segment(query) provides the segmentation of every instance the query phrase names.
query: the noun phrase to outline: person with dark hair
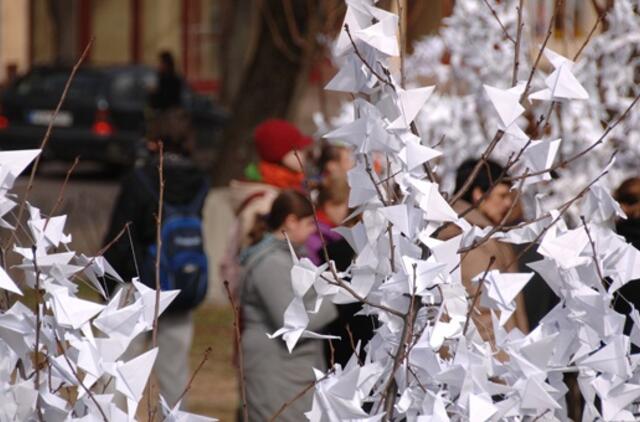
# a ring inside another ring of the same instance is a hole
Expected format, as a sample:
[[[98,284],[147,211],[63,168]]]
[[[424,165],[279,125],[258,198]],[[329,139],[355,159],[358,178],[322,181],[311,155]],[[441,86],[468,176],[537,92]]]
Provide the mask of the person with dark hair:
[[[282,339],[269,339],[266,334],[271,334],[284,326],[284,312],[295,297],[291,282],[291,272],[293,261],[285,235],[295,247],[301,247],[315,229],[312,206],[301,192],[286,189],[276,197],[269,213],[258,221],[252,232],[252,245],[242,253],[243,274],[240,291],[242,327],[241,342],[243,358],[246,394],[249,420],[254,421],[269,420],[285,402],[294,397],[315,379],[312,368],[324,371],[326,367],[323,356],[323,343],[316,339],[301,339],[290,354]],[[337,316],[335,305],[326,299],[317,312],[309,315],[308,330],[319,332]],[[292,403],[277,420],[282,421],[304,421],[304,413],[311,409],[312,390]],[[312,288],[304,298],[306,309],[312,309],[315,299]]]
[[[183,106],[182,100],[183,82],[175,69],[174,59],[170,51],[161,51],[158,57],[159,62],[156,79],[156,86],[150,93],[148,99],[147,122],[147,134],[148,146],[151,150],[156,141],[171,142],[182,145],[195,143],[195,137],[190,116],[188,112]]]
[[[152,92],[149,97],[149,106],[156,111],[165,111],[174,108],[179,108],[182,104],[181,94],[182,88],[182,82],[175,69],[175,64],[173,56],[169,51],[161,51],[158,56],[159,64],[158,64],[156,88]]]
[[[355,163],[351,149],[345,145],[338,145],[323,141],[320,150],[317,166],[321,177],[325,178],[338,177],[346,178],[347,172],[354,167]]]
[[[470,204],[477,205],[478,210],[495,225],[500,223],[512,205],[513,201],[513,196],[510,190],[510,184],[503,182],[496,184],[493,182],[498,180],[503,173],[503,167],[491,160],[486,160],[482,165],[480,170],[474,179],[471,186],[461,198]],[[478,161],[473,159],[468,159],[459,166],[456,175],[456,192],[460,190],[471,175]]]
[[[452,206],[458,214],[474,206],[464,217],[470,223],[481,228],[498,224],[507,214],[513,202],[513,198],[508,183],[494,183],[503,172],[503,168],[495,162],[488,160],[482,164],[478,173],[471,183],[465,195]],[[518,264],[514,252],[510,245],[493,239],[486,242],[463,255],[461,259],[461,278],[471,299],[481,293],[478,283],[471,283],[473,278],[487,270],[492,259],[494,260],[490,268],[505,272],[518,272]],[[472,312],[474,322],[480,334],[484,340],[495,343],[490,310],[480,306]],[[523,295],[519,294],[516,299],[516,311],[505,324],[507,331],[517,328],[526,334],[529,330]],[[471,176],[478,160],[467,160],[459,166],[456,176],[456,192],[460,190]],[[460,234],[460,230],[457,226],[449,225],[440,232],[439,237],[444,240],[452,238]]]
[[[627,242],[632,244],[636,249],[640,249],[640,177],[632,177],[625,180],[616,190],[613,196],[619,202],[622,209],[627,216],[627,219],[619,219],[616,223],[616,232],[620,235],[624,237]],[[626,315],[625,334],[629,334],[633,324],[629,315],[631,312],[631,303],[636,309],[640,310],[640,287],[637,280],[632,280],[623,286],[614,293],[614,309],[618,312]]]
[[[105,256],[126,282],[140,275],[142,283],[155,289],[155,256],[157,223],[155,217],[158,211],[159,193],[158,155],[150,155],[145,163],[134,169],[124,177],[112,212],[110,224],[103,243],[108,244],[129,222],[130,239],[126,233],[108,249]],[[191,158],[191,151],[187,145],[173,141],[163,142],[164,152],[164,199],[162,233],[172,233],[189,241],[191,246],[188,251],[173,242],[181,240],[174,236],[165,238],[163,234],[162,257],[169,257],[174,252],[196,253],[200,260],[205,259],[201,229],[192,225],[188,230],[178,227],[179,215],[188,216],[192,222],[201,218],[202,210],[208,190],[208,181],[204,173],[196,167]],[[189,374],[189,354],[193,334],[192,307],[197,304],[188,300],[179,306],[175,306],[190,293],[176,285],[167,289],[180,288],[182,292],[159,318],[157,340],[159,349],[154,369],[160,388],[160,392],[170,406],[174,405],[181,395],[187,383]],[[187,269],[189,281],[194,276],[206,287],[206,264],[200,262]],[[134,339],[127,354],[132,357],[142,353],[148,340],[147,332]],[[177,280],[173,267],[169,269],[161,258],[161,284],[171,276],[173,281]],[[176,230],[165,232],[169,218]]]

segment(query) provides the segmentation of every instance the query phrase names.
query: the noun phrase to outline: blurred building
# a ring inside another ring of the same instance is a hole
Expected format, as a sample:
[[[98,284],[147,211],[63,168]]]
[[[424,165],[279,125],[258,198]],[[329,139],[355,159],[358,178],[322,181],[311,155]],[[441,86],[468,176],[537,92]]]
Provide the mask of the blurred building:
[[[174,55],[180,71],[198,91],[213,92],[217,89],[218,71],[217,59],[218,36],[216,32],[220,0],[0,0],[0,60],[2,65],[0,80],[4,80],[7,64],[16,63],[20,73],[35,64],[72,63],[77,59],[91,38],[95,37],[87,62],[97,65],[139,63],[155,66],[159,50],[170,50]]]
[[[29,51],[29,0],[0,0],[0,86],[16,74],[27,70],[30,64]]]

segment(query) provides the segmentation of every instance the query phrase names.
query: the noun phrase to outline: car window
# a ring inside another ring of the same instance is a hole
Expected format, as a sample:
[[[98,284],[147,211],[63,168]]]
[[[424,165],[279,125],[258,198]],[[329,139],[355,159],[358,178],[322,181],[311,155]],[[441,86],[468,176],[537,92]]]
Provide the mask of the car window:
[[[148,91],[142,78],[135,72],[122,72],[115,75],[112,80],[110,88],[110,98],[112,102],[138,106],[143,106],[146,101]]]
[[[28,74],[17,82],[15,92],[20,96],[37,96],[58,98],[62,95],[64,88],[69,76],[68,72],[56,71],[46,72],[45,70]],[[100,79],[98,74],[82,73],[78,73],[74,78],[69,88],[67,95],[67,99],[80,98],[91,98],[98,95],[100,87]]]

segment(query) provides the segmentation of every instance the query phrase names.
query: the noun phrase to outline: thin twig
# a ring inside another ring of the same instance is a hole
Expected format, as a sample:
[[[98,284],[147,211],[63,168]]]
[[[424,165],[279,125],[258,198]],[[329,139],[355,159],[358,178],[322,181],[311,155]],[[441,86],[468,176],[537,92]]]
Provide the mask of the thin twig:
[[[546,35],[544,40],[539,50],[533,66],[528,77],[526,85],[524,90],[520,98],[520,102],[526,97],[530,89],[533,77],[536,71],[543,53],[550,38],[553,32],[554,24],[556,20],[557,15],[562,4],[563,4],[563,0],[557,0],[555,10],[554,8],[554,13],[550,19]]]
[[[349,25],[345,23],[344,27],[356,55],[365,66],[379,81],[388,86],[394,91],[396,91],[396,87],[389,80],[385,78],[376,71],[366,60],[362,55],[357,47],[355,42],[352,37],[349,27]]]
[[[154,348],[157,347],[157,339],[158,331],[160,295],[161,291],[160,274],[160,264],[162,249],[161,227],[162,221],[164,193],[164,153],[163,144],[160,140],[158,144],[159,163],[157,168],[159,181],[158,208],[157,212],[155,216],[156,222],[156,244],[155,277],[155,298],[153,324],[152,337],[152,344]],[[148,411],[148,420],[153,421],[155,417],[156,409],[152,408],[151,403],[152,390],[151,381],[147,385]]]
[[[90,267],[93,263],[97,257],[103,256],[124,234],[132,223],[128,221],[113,239],[96,253],[82,269],[77,272],[80,273],[84,271]]]
[[[485,5],[489,8],[493,16],[498,23],[502,30],[504,35],[508,40],[517,45],[517,41],[512,38],[509,34],[506,28],[498,16],[495,10],[489,3],[487,0],[484,0]]]
[[[331,375],[335,371],[332,367],[325,375],[319,379],[314,381],[309,384],[291,399],[286,402],[279,408],[277,412],[272,415],[268,420],[270,422],[276,421],[279,416],[288,408],[294,403],[305,395],[309,391],[313,388],[318,384],[323,381]]]
[[[640,92],[621,115],[615,120],[613,124],[608,125],[602,135],[594,143],[572,156],[555,164],[548,168],[538,171],[529,173],[526,177],[527,177],[539,176],[565,166],[577,160],[588,153],[599,145],[603,143],[605,139],[612,130],[627,117],[627,116],[640,99]],[[504,179],[507,181],[515,181],[526,176],[521,175],[507,178]]]
[[[77,371],[73,366],[72,363],[66,354],[66,350],[59,338],[54,330],[53,334],[57,345],[61,350],[62,355],[74,376],[80,385],[97,408],[102,417],[105,422],[108,422],[108,419],[102,408],[99,403],[94,396],[90,389],[85,386],[82,380],[81,380]]]
[[[41,329],[40,306],[41,302],[40,279],[40,270],[37,263],[36,250],[36,245],[32,246],[33,264],[35,275],[35,301],[34,308],[36,315],[36,322],[35,345],[34,351],[35,371],[34,386],[37,392],[40,390],[40,337]],[[42,420],[41,400],[39,397],[36,402],[37,413]]]
[[[163,142],[158,142],[159,152],[159,160],[158,169],[159,183],[158,210],[156,216],[156,240],[155,281],[155,289],[156,287],[155,298],[154,315],[152,341],[153,347],[157,347],[158,318],[159,316],[159,308],[161,284],[160,283],[160,265],[162,249],[162,245],[161,228],[163,211],[164,189],[164,172],[163,168],[164,164],[164,159]]]
[[[479,282],[479,284],[475,294],[473,298],[472,303],[467,313],[465,323],[463,327],[463,335],[467,335],[466,334],[469,324],[473,310],[476,308],[477,302],[481,294],[483,286],[489,271],[495,262],[496,258],[495,256],[491,256],[489,260],[488,264]]]
[[[549,229],[555,225],[564,215],[573,204],[578,200],[601,178],[609,172],[607,170],[601,174],[595,179],[591,182],[580,192],[577,195],[567,202],[565,204],[560,210],[557,216],[548,226],[544,227],[542,231],[525,247],[519,253],[506,267],[510,267],[521,260],[525,253],[529,251],[546,233]]]
[[[19,222],[22,217],[27,200],[28,201],[29,195],[33,187],[34,179],[40,163],[42,155],[42,152],[46,147],[50,138],[55,120],[67,96],[69,89],[78,69],[84,61],[93,43],[94,39],[93,37],[89,41],[80,57],[73,67],[64,87],[62,94],[54,111],[49,122],[47,129],[40,145],[41,152],[36,158],[31,170],[30,176],[27,184],[26,189],[18,210],[17,219]],[[6,249],[15,235],[15,232],[12,232],[12,236],[8,238],[7,242],[4,247]]]
[[[584,216],[580,216],[580,219],[583,224],[583,227],[587,235],[592,251],[592,255],[597,274],[604,287],[605,284],[605,279],[601,269],[600,262],[599,262],[595,243],[592,237],[588,226],[586,220]]]
[[[574,63],[578,59],[581,54],[590,41],[597,28],[602,22],[607,15],[607,11],[602,11],[604,12],[601,12],[598,18],[591,29],[587,37],[584,42],[574,56],[573,59]]]
[[[522,38],[522,30],[525,24],[522,22],[523,8],[523,0],[519,0],[519,3],[517,7],[517,15],[518,13],[517,22],[517,27],[515,47],[514,56],[514,64],[512,78],[512,86],[516,86],[519,67],[520,61],[520,50]]]
[[[192,374],[192,375],[184,389],[176,401],[177,404],[182,400],[190,389],[197,375],[200,371],[208,359],[212,349],[209,345],[206,349],[200,362]]]
[[[244,371],[244,364],[243,351],[241,341],[240,318],[240,312],[239,308],[235,302],[233,295],[229,286],[229,282],[225,280],[223,284],[228,296],[232,309],[234,317],[234,338],[238,355],[239,384],[241,396],[243,419],[244,422],[248,422],[248,411],[246,393],[246,383]]]
[[[79,156],[77,156],[71,166],[68,170],[58,196],[54,205],[49,213],[44,225],[43,231],[45,231],[50,220],[54,216],[62,202],[64,197],[65,191],[71,175],[77,166],[79,162]]]

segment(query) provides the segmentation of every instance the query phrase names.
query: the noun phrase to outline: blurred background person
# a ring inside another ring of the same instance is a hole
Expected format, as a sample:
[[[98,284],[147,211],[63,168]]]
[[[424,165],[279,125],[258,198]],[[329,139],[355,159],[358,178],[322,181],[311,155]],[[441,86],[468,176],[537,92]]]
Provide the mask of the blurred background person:
[[[454,210],[459,214],[471,207],[475,207],[463,217],[470,223],[481,228],[499,224],[511,208],[514,198],[510,191],[511,186],[506,183],[493,184],[503,172],[503,168],[495,162],[487,160],[481,167],[465,194],[453,206]],[[491,239],[462,256],[461,273],[463,282],[470,298],[480,293],[477,283],[472,283],[472,279],[483,272],[488,268],[491,257],[496,257],[490,269],[496,269],[502,272],[518,272],[518,264],[512,247],[508,244]],[[507,331],[518,328],[525,334],[529,332],[529,328],[523,296],[521,292],[516,298],[516,310],[504,326]],[[491,318],[491,313],[489,309],[478,306],[477,312],[473,313],[473,320],[480,334],[485,341],[495,342]],[[459,191],[471,175],[478,161],[477,159],[469,159],[462,163],[457,169],[455,192]],[[439,236],[442,239],[449,239],[460,234],[460,229],[450,224],[442,230]]]
[[[614,192],[614,198],[619,202],[622,209],[627,216],[627,219],[619,219],[616,223],[616,232],[620,235],[624,237],[627,242],[632,244],[636,249],[640,249],[640,177],[633,177],[624,181]],[[624,333],[628,335],[632,329],[633,322],[629,316],[632,310],[631,305],[637,309],[640,309],[640,287],[637,280],[632,280],[616,291],[615,295],[616,297],[613,302],[615,310],[627,316]]]
[[[341,224],[348,215],[348,202],[350,189],[346,179],[339,177],[331,177],[325,179],[318,190],[316,212],[320,231],[316,231],[311,235],[306,243],[306,247],[307,255],[314,264],[319,265],[325,262],[325,258],[323,248],[325,245],[329,249],[334,249],[338,247],[338,243],[344,243],[348,248],[341,235],[332,230]],[[341,253],[334,254],[329,258],[333,259],[340,271],[344,271],[350,263],[354,253],[349,249]]]
[[[195,144],[195,134],[192,129],[191,117],[183,105],[182,92],[182,81],[175,69],[175,64],[173,56],[169,51],[161,51],[158,56],[158,66],[156,76],[156,84],[149,94],[148,101],[148,141],[150,141],[149,149],[153,149],[156,140],[168,141]],[[194,144],[189,147],[194,148]]]
[[[335,144],[325,141],[321,141],[320,152],[318,159],[318,168],[321,178],[334,177],[338,177],[347,178],[347,172],[353,168],[355,164],[355,162],[351,148],[345,145]]]
[[[323,355],[323,344],[320,340],[302,339],[290,354],[281,339],[271,341],[264,333],[273,333],[284,326],[284,313],[294,297],[290,273],[293,263],[285,233],[295,247],[302,247],[315,229],[312,206],[302,194],[293,190],[285,190],[278,195],[267,215],[258,220],[251,232],[252,245],[242,253],[242,263],[244,274],[241,283],[241,308],[243,325],[241,342],[244,361],[244,372],[249,421],[267,421],[286,402],[294,398],[298,393],[315,380],[311,367],[324,371],[326,367]],[[307,329],[315,332],[322,331],[337,315],[335,306],[329,301],[325,300],[317,313],[308,315],[310,319]],[[282,421],[300,421],[305,419],[304,414],[312,408],[312,390],[293,403],[277,420]],[[315,299],[312,290],[304,297],[306,309],[312,308]]]
[[[158,158],[155,154],[149,156],[142,167],[133,169],[123,180],[112,213],[108,230],[104,238],[104,244],[115,238],[125,225],[130,222],[130,237],[125,233],[104,255],[123,278],[128,281],[139,275],[143,283],[155,289],[155,268],[149,268],[148,262],[155,260],[156,235],[157,226],[155,216],[158,211],[159,180],[158,171]],[[157,338],[159,349],[154,369],[160,388],[160,392],[170,406],[174,405],[186,387],[189,374],[189,355],[193,334],[192,309],[174,306],[180,295],[159,318]],[[201,215],[205,197],[208,191],[208,183],[204,173],[196,167],[191,158],[192,151],[189,144],[169,140],[164,143],[164,214],[163,221],[168,217],[168,207],[187,208]],[[151,333],[145,333],[135,338],[126,354],[132,358],[143,352]],[[192,233],[190,239],[197,237],[202,247],[202,233]],[[161,265],[161,281],[168,269]],[[163,253],[174,245],[164,244]],[[206,273],[206,267],[199,269]]]

